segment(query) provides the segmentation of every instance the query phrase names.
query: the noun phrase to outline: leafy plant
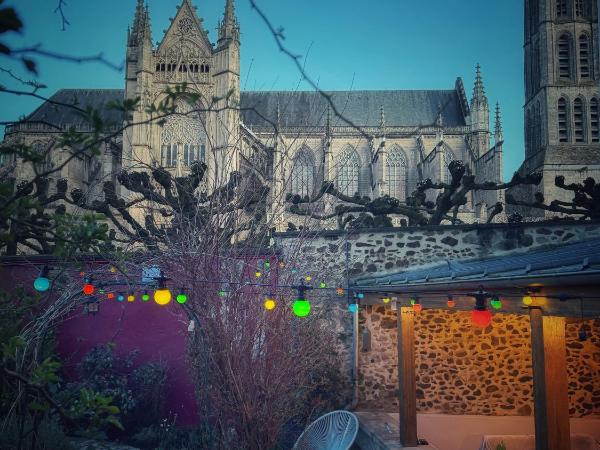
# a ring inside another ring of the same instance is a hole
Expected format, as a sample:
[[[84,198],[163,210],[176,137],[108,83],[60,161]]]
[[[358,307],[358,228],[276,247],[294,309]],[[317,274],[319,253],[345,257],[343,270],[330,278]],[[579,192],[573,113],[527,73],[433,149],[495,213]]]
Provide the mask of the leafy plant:
[[[112,404],[112,397],[103,395],[85,388],[79,390],[79,397],[72,405],[69,411],[72,417],[85,425],[76,433],[88,437],[101,438],[105,437],[104,430],[109,424],[121,430],[124,429],[118,418],[120,411],[118,407]]]
[[[158,423],[165,399],[165,388],[167,380],[165,367],[162,363],[151,362],[145,363],[134,369],[134,361],[140,352],[133,351],[124,357],[120,357],[115,354],[114,344],[105,344],[93,348],[81,361],[78,365],[77,370],[79,381],[69,384],[69,390],[77,395],[81,395],[81,391],[95,392],[106,398],[110,398],[113,404],[118,408],[120,415],[119,427],[110,420],[105,420],[119,429],[132,433],[142,427]]]
[[[0,290],[0,302],[3,312],[0,316],[0,336],[2,340],[0,347],[0,414],[4,419],[7,427],[12,427],[6,439],[16,442],[15,446],[8,445],[2,448],[23,448],[24,444],[30,449],[57,448],[68,448],[59,443],[52,447],[44,447],[44,434],[58,428],[56,435],[64,434],[65,430],[83,435],[98,436],[111,427],[122,427],[118,419],[119,408],[113,405],[111,397],[103,395],[90,389],[79,391],[75,397],[70,391],[64,389],[64,383],[60,375],[61,364],[55,352],[53,334],[48,333],[36,338],[40,341],[39,345],[31,345],[24,330],[38,312],[35,298],[24,294],[20,289],[16,289],[12,296]],[[31,351],[32,347],[37,347],[37,352]]]

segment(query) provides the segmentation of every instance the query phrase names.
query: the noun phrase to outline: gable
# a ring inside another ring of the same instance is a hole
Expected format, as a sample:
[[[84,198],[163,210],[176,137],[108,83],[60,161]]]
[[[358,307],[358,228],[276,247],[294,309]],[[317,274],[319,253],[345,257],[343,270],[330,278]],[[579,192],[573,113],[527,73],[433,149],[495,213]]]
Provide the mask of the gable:
[[[171,54],[179,48],[185,48],[198,47],[202,56],[212,55],[212,45],[202,24],[202,19],[196,14],[195,7],[191,5],[190,0],[184,0],[178,8],[177,14],[171,23],[157,49],[157,53],[162,56],[175,56]]]

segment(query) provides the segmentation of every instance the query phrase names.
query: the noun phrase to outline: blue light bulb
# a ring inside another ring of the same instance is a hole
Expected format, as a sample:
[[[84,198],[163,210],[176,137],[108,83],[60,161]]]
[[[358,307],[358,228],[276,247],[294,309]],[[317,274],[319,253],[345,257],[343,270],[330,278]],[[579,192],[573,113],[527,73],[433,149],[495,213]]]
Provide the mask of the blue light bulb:
[[[39,276],[34,282],[34,289],[39,292],[44,292],[48,290],[50,286],[50,282],[49,279],[43,276]]]

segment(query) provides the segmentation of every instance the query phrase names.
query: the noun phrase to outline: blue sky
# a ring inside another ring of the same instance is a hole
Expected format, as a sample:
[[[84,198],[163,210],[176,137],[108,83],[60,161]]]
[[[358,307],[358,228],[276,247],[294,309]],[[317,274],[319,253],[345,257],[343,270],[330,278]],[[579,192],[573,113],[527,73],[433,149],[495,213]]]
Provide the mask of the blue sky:
[[[273,24],[284,28],[287,47],[306,58],[306,70],[326,90],[371,89],[452,89],[457,76],[463,77],[469,98],[472,90],[476,62],[481,64],[490,108],[499,100],[502,108],[505,135],[504,174],[508,179],[523,160],[523,11],[522,0],[370,0],[257,0],[258,5],[266,12]],[[131,23],[136,0],[69,0],[64,10],[70,25],[62,32],[60,17],[53,12],[58,0],[7,0],[7,4],[17,7],[26,25],[23,35],[11,37],[11,45],[20,46],[42,43],[44,48],[76,55],[91,55],[101,53],[109,60],[121,65],[124,59],[127,26]],[[236,0],[236,8],[242,31],[242,88],[250,90],[280,90],[307,89],[290,59],[278,52],[275,42],[256,12],[252,11],[248,0]],[[122,88],[124,74],[96,63],[78,64],[39,59],[40,80],[49,87],[39,93],[49,96],[59,88]],[[151,12],[153,39],[159,41],[181,0],[148,0]],[[0,121],[13,120],[32,111],[40,102],[30,98],[1,95],[0,100]],[[216,36],[216,23],[222,14],[225,0],[194,0],[212,41]],[[11,85],[7,75],[0,72],[0,84]]]

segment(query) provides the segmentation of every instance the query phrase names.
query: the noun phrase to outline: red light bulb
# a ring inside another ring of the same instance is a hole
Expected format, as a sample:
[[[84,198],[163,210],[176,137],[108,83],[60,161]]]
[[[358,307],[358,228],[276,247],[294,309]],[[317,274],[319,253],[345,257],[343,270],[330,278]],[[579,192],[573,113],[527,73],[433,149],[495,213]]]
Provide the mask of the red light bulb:
[[[422,305],[419,303],[415,303],[413,306],[412,304],[413,310],[416,313],[420,313],[422,310]]]
[[[89,283],[87,283],[83,285],[83,293],[86,295],[92,295],[95,289],[93,285]]]
[[[491,323],[492,319],[492,315],[490,311],[486,309],[487,310],[473,310],[471,313],[471,320],[473,324],[478,327],[484,328],[488,327]]]

